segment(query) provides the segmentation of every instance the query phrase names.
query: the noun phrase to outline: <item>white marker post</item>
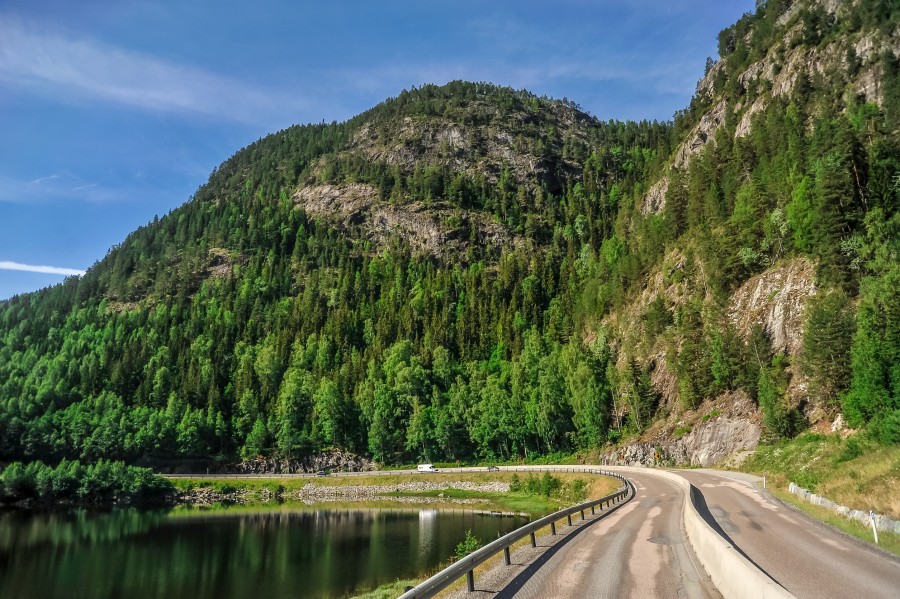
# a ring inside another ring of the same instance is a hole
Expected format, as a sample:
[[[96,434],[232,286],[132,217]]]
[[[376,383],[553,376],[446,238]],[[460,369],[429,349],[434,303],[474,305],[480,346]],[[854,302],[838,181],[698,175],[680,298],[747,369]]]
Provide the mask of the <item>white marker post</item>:
[[[874,511],[870,511],[870,519],[873,531],[876,546],[877,545],[879,544],[877,531]]]

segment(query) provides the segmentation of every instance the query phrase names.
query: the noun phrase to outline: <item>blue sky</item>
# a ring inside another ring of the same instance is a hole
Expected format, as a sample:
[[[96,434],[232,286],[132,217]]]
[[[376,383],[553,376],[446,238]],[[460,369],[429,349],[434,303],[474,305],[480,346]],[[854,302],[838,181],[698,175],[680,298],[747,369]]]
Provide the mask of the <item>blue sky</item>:
[[[60,282],[65,275],[89,267],[134,229],[184,203],[220,162],[259,137],[296,123],[344,120],[411,86],[460,79],[491,82],[574,101],[600,119],[668,119],[688,103],[708,56],[716,57],[716,34],[753,8],[754,0],[599,0],[509,1],[365,0],[232,2],[109,0],[5,0],[0,3],[0,299]]]

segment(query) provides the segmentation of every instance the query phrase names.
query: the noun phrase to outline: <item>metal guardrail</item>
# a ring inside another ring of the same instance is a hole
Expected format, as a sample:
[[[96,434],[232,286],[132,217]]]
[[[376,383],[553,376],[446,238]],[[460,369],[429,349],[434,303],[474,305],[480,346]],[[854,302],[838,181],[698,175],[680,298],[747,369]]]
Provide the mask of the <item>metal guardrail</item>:
[[[474,592],[474,569],[503,550],[505,564],[510,565],[510,546],[529,535],[532,547],[536,547],[535,532],[547,526],[551,527],[551,534],[556,535],[556,522],[564,518],[572,525],[571,516],[580,512],[581,520],[585,520],[585,511],[589,508],[593,514],[598,505],[602,510],[604,502],[607,507],[618,504],[625,500],[633,489],[630,482],[620,475],[605,471],[577,469],[571,469],[572,472],[603,475],[619,479],[623,482],[623,487],[616,493],[561,510],[519,528],[501,537],[461,559],[403,594],[399,599],[423,599],[432,597],[463,576],[467,577],[468,592]],[[567,471],[567,469],[535,468],[527,471]],[[506,472],[515,468],[504,468]]]

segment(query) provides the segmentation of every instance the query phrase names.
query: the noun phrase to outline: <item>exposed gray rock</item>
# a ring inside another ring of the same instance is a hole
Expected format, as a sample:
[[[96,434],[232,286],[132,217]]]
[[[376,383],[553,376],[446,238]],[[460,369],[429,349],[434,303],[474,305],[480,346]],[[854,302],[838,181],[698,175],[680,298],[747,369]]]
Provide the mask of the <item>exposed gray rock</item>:
[[[580,163],[564,157],[561,163],[553,165],[543,157],[544,152],[535,145],[535,141],[511,134],[502,124],[504,117],[498,113],[497,107],[485,102],[474,101],[466,108],[472,118],[492,124],[482,130],[462,127],[442,116],[428,116],[406,117],[395,127],[363,126],[354,133],[351,152],[371,161],[397,166],[402,170],[408,171],[423,163],[436,165],[474,176],[483,176],[492,183],[499,179],[500,171],[497,165],[503,165],[518,185],[532,188],[535,182],[550,181],[558,175],[551,170],[559,169],[575,178],[580,177]],[[552,112],[543,113],[543,119],[549,119],[555,133],[543,137],[542,143],[560,149],[565,140],[587,142],[584,126],[593,119],[589,115],[571,106],[556,103]]]
[[[735,135],[736,138],[743,137],[750,133],[752,121],[752,117],[763,110],[767,104],[765,97],[758,97],[744,113],[736,128]]]
[[[676,154],[673,164],[676,168],[681,168],[688,164],[691,158],[700,152],[707,143],[712,140],[716,130],[724,123],[726,111],[726,100],[722,100],[704,115],[688,136],[686,141],[680,146]]]
[[[760,425],[746,418],[734,418],[721,416],[702,423],[681,438],[674,440],[669,439],[650,442],[632,443],[616,450],[601,455],[601,464],[606,465],[624,465],[635,466],[683,465],[707,467],[728,463],[739,462],[757,447],[761,431]]]
[[[341,185],[311,185],[300,188],[293,196],[293,201],[312,217],[318,217],[348,229],[356,230],[361,238],[373,243],[377,247],[387,245],[399,237],[416,252],[428,253],[437,256],[463,256],[468,245],[475,244],[480,248],[510,248],[522,243],[520,239],[481,212],[463,210],[437,202],[414,202],[407,198],[401,203],[394,204],[383,201],[377,189],[366,184],[345,184]]]
[[[814,264],[805,258],[795,258],[780,266],[768,270],[746,281],[732,296],[728,311],[730,319],[744,336],[748,336],[753,325],[761,325],[769,335],[774,349],[778,351],[786,351],[792,356],[798,355],[802,348],[802,337],[805,305],[816,292]]]
[[[339,450],[333,450],[300,459],[291,460],[270,458],[259,458],[242,462],[227,467],[222,471],[226,473],[241,474],[287,474],[310,473],[320,470],[327,470],[349,472],[360,472],[377,470],[376,464],[367,458]]]
[[[735,133],[735,138],[745,136],[750,132],[753,116],[763,110],[773,96],[791,95],[801,75],[826,75],[831,68],[843,72],[852,90],[867,101],[883,104],[882,74],[879,58],[886,49],[900,56],[900,35],[883,37],[879,32],[856,38],[835,40],[824,48],[793,45],[786,41],[770,50],[767,56],[748,66],[738,77],[739,87],[745,94],[757,80],[771,82],[767,90],[757,87],[757,92],[749,94],[748,104],[735,104],[735,113],[740,116]],[[724,123],[725,101],[720,98],[720,102],[707,112],[678,150],[672,164],[676,167],[684,167],[713,138],[717,129]],[[697,85],[697,98],[713,98],[715,92],[713,83],[720,69],[724,68],[724,61],[719,61]],[[797,2],[778,19],[778,27],[784,26],[796,15],[802,4]],[[833,14],[841,7],[841,0],[821,0],[817,3],[827,12]],[[850,73],[847,52],[851,47],[863,67],[855,73]],[[785,36],[785,41],[800,33],[801,24],[795,24]],[[645,197],[645,215],[648,202]]]
[[[665,207],[665,200],[669,185],[669,176],[664,176],[655,183],[649,189],[644,197],[642,205],[642,212],[644,215],[660,213]]]
[[[690,432],[676,442],[682,444],[691,466],[708,466],[720,464],[737,452],[753,451],[757,447],[761,432],[760,426],[752,421],[740,418],[734,419],[726,417],[714,418],[697,426]]]

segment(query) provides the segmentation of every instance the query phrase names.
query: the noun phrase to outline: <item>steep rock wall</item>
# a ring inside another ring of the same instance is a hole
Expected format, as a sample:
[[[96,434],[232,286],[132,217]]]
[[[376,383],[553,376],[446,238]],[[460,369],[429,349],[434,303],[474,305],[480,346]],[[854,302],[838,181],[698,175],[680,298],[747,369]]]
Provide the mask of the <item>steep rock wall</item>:
[[[796,357],[802,349],[802,339],[805,304],[816,292],[814,263],[804,258],[795,258],[749,279],[733,294],[728,310],[728,318],[745,337],[749,336],[753,324],[761,325],[770,337],[774,351],[785,352]]]

